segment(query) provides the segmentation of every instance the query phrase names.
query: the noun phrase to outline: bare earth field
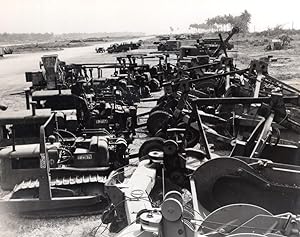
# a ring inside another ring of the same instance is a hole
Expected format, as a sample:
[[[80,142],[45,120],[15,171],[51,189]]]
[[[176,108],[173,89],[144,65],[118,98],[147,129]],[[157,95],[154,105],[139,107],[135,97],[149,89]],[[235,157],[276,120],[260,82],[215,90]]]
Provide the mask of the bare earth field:
[[[273,56],[274,59],[278,60],[270,63],[269,68],[269,74],[274,77],[278,79],[283,80],[287,83],[299,89],[300,87],[300,60],[300,35],[292,36],[292,38],[295,40],[291,41],[291,45],[288,49],[271,51],[265,51],[264,49],[266,45],[260,46],[251,46],[251,39],[246,42],[238,36],[236,36],[234,40],[239,42],[234,43],[235,47],[234,50],[239,51],[231,54],[236,59],[236,63],[238,67],[243,68],[249,65],[251,59],[258,59],[262,57]]]
[[[22,236],[26,237],[39,236],[51,236],[72,236],[77,237],[91,236],[91,230],[101,224],[100,216],[79,217],[47,219],[26,219],[9,216],[0,212],[0,236]],[[269,70],[269,74],[288,83],[300,89],[300,37],[293,37],[295,41],[292,41],[290,49],[275,51],[264,51],[264,46],[252,46],[250,41],[247,42],[244,38],[238,36],[234,38],[235,44],[235,52],[230,54],[235,58],[236,65],[241,69],[249,65],[251,59],[256,59],[270,55],[278,60],[270,63]],[[0,91],[1,103],[8,105],[10,110],[25,109],[25,99],[22,93],[23,89],[28,86],[25,81],[25,71],[34,71],[39,69],[39,61],[44,52],[39,52],[35,53],[30,53],[14,55],[7,55],[2,59],[0,59]],[[108,47],[104,43],[99,45],[76,48],[71,48],[56,52],[50,52],[59,54],[59,58],[69,63],[110,62],[115,62],[115,55],[107,54],[96,54],[94,48],[98,46]],[[141,129],[137,134],[137,138],[131,148],[131,152],[136,152],[142,143],[146,138],[146,133]],[[105,228],[105,224],[99,228],[96,236],[112,236],[107,231],[101,233]],[[155,105],[153,103],[142,103],[139,112],[145,111]],[[140,52],[147,52],[152,51],[149,49],[141,49]]]

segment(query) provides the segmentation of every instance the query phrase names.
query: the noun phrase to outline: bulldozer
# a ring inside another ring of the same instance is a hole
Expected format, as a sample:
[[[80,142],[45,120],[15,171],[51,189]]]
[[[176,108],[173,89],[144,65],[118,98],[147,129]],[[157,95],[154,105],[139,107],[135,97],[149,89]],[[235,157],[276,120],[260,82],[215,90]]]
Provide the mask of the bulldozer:
[[[89,130],[82,131],[81,136],[77,136],[66,130],[58,128],[55,113],[52,113],[46,122],[40,127],[39,134],[39,143],[25,144],[7,146],[0,151],[1,187],[5,190],[13,190],[0,201],[0,207],[10,213],[23,216],[38,217],[71,216],[101,213],[109,203],[103,191],[105,181],[112,170],[120,168],[127,164],[127,144],[125,140],[121,138],[117,138],[108,133],[105,129]]]

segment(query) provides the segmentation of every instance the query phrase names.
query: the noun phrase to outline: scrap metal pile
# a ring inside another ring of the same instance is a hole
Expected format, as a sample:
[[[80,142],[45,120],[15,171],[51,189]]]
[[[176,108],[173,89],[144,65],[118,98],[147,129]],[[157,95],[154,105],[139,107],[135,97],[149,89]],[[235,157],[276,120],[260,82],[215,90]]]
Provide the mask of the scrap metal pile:
[[[102,223],[108,225],[111,232],[119,232],[117,236],[300,236],[300,230],[300,190],[299,145],[300,123],[299,118],[300,94],[299,90],[269,75],[267,62],[259,59],[251,61],[249,67],[241,69],[236,67],[228,52],[233,47],[228,40],[239,31],[235,27],[224,41],[220,34],[218,39],[200,40],[193,46],[182,46],[175,50],[176,60],[171,60],[170,52],[150,55],[134,54],[116,58],[117,63],[97,64],[65,64],[54,55],[42,57],[41,72],[26,73],[26,80],[32,82],[32,86],[26,93],[27,111],[22,113],[1,113],[0,119],[1,131],[0,149],[1,187],[11,191],[0,203],[0,207],[17,214],[28,216],[54,216],[102,213]],[[136,130],[144,127],[148,130],[149,138],[141,145],[137,154],[129,153],[130,145],[136,136]],[[137,113],[140,103],[156,101],[156,106],[146,113]],[[130,178],[124,176],[129,165],[139,163]],[[151,96],[151,92],[159,92],[162,87],[165,93],[159,98]],[[155,64],[146,64],[147,59],[158,60]],[[147,118],[147,123],[138,124],[141,117]]]

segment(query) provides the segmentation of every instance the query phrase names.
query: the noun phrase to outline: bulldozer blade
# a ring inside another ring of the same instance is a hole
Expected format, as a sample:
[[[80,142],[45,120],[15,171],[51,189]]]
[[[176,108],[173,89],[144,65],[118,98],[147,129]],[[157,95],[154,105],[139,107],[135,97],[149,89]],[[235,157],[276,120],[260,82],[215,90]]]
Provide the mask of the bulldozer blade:
[[[13,201],[0,201],[0,209],[5,211],[11,214],[23,217],[34,218],[44,218],[63,217],[101,214],[108,206],[108,201],[98,194],[97,196],[68,197],[53,198],[50,200],[28,199],[17,199]]]
[[[216,158],[202,164],[194,173],[192,178],[195,184],[199,206],[208,211],[211,212],[223,206],[238,203],[246,203],[259,206],[274,214],[289,212],[297,214],[300,213],[300,167],[267,162],[258,159],[240,158]]]

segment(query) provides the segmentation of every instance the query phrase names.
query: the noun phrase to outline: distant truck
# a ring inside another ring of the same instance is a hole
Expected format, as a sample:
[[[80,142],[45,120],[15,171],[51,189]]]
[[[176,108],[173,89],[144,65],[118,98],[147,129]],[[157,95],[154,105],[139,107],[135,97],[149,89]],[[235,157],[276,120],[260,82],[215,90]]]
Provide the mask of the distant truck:
[[[290,44],[293,39],[289,36],[287,34],[283,34],[276,38],[271,40],[266,47],[265,50],[279,50],[286,49],[290,47]]]
[[[13,53],[13,49],[12,48],[4,47],[0,47],[0,57],[2,57],[6,54],[12,54]]]
[[[109,53],[115,53],[126,52],[130,50],[138,49],[141,46],[142,42],[140,41],[137,43],[131,43],[114,44],[107,48],[106,51]]]
[[[158,46],[158,51],[177,51],[179,50],[181,46],[181,42],[178,40],[168,40],[165,42],[161,42]]]

